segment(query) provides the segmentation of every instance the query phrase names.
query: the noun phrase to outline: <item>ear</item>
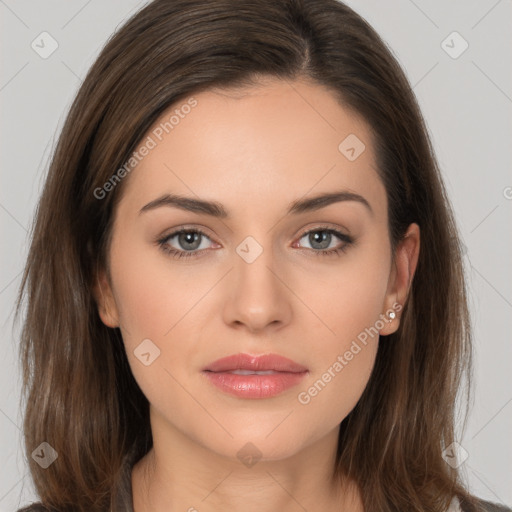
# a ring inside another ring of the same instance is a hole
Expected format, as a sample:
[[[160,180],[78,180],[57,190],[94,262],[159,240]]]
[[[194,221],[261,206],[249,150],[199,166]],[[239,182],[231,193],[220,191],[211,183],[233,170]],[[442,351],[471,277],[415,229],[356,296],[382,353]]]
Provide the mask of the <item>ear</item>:
[[[388,288],[385,299],[384,306],[384,316],[387,324],[380,331],[380,335],[388,335],[396,332],[400,324],[401,313],[408,297],[418,260],[420,247],[420,229],[417,224],[411,223],[404,237],[399,243],[396,249],[388,283]],[[396,315],[394,319],[390,319],[388,315],[392,310]]]
[[[112,328],[119,327],[119,316],[110,281],[105,270],[101,269],[97,273],[93,287],[93,294],[97,304],[99,316],[105,325]]]

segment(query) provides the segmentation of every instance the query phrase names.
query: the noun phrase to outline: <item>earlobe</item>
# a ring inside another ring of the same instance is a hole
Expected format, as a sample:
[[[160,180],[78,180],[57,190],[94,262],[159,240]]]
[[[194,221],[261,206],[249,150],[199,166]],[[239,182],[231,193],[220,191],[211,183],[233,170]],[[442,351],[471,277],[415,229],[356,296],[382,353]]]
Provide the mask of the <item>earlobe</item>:
[[[379,334],[385,336],[394,333],[398,329],[400,322],[400,312],[403,308],[399,302],[395,301],[391,307],[386,310],[382,316],[383,327],[379,330]]]
[[[413,279],[417,266],[419,256],[420,244],[420,229],[418,225],[413,222],[409,227],[404,237],[399,243],[396,249],[390,283],[385,303],[385,316],[387,321],[385,327],[379,332],[383,335],[387,335],[391,334],[397,330],[400,324],[401,312],[408,298]],[[389,315],[393,311],[395,315]]]
[[[108,327],[114,328],[119,326],[119,317],[111,286],[104,270],[103,269],[97,273],[94,283],[93,289],[93,293],[98,309],[98,313],[103,323]]]

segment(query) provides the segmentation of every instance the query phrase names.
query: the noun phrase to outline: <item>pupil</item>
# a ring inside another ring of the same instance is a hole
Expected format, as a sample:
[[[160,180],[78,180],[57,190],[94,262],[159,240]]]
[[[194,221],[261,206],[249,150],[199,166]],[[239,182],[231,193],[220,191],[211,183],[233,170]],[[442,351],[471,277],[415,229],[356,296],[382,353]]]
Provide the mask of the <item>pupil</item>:
[[[186,247],[187,244],[194,244],[199,238],[199,233],[182,233],[181,236],[180,243]],[[197,247],[197,243],[196,246],[189,248],[190,249],[196,249]]]
[[[312,237],[313,242],[312,243],[318,243],[322,244],[322,246],[318,248],[323,249],[324,249],[328,247],[330,242],[329,238],[331,234],[325,231],[320,231],[322,232],[316,232],[309,236]],[[325,243],[325,238],[327,238],[327,243]],[[321,238],[318,241],[317,238]],[[311,238],[310,241],[311,242]]]

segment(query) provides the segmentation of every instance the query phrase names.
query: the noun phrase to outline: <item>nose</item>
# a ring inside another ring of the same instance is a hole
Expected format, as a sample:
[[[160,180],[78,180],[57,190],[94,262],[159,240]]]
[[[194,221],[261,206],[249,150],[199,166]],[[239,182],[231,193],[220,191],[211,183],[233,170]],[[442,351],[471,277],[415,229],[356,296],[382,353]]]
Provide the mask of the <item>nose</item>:
[[[277,269],[271,250],[266,248],[251,262],[235,252],[234,267],[230,274],[226,288],[226,299],[224,305],[224,321],[229,325],[239,328],[243,326],[252,333],[260,332],[271,329],[276,330],[289,323],[292,316],[291,293],[286,284],[286,275]]]

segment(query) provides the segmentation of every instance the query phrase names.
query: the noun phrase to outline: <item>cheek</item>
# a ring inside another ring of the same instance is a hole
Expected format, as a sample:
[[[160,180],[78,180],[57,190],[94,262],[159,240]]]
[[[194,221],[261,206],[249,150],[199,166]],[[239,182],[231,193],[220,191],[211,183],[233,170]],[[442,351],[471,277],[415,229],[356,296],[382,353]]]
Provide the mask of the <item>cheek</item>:
[[[149,245],[144,246],[138,241],[127,240],[112,246],[111,265],[112,277],[114,281],[122,335],[128,359],[134,376],[145,395],[152,401],[158,402],[161,396],[173,396],[176,401],[182,392],[179,384],[187,380],[194,371],[194,355],[197,350],[194,337],[200,322],[197,316],[201,307],[200,302],[215,281],[207,270],[203,271],[200,277],[196,268],[179,265],[156,248]],[[149,352],[150,356],[141,357]]]
[[[314,363],[311,376],[300,389],[297,396],[298,405],[310,414],[324,417],[327,424],[334,426],[344,419],[356,405],[368,383],[375,360],[379,341],[379,331],[384,326],[383,313],[383,305],[386,293],[389,274],[389,261],[382,257],[382,251],[360,250],[356,256],[348,258],[339,265],[339,272],[335,273],[330,270],[328,276],[319,276],[319,280],[315,280],[315,286],[309,286],[308,304],[322,324],[318,326],[322,335],[316,335]]]
[[[389,260],[382,256],[383,252],[367,247],[363,247],[341,258],[339,266],[329,268],[323,267],[314,279],[303,278],[297,295],[307,298],[305,302],[316,315],[307,315],[318,319],[322,325],[321,346],[325,348],[324,353],[334,354],[348,349],[353,339],[365,337],[364,332],[371,338],[379,338],[370,334],[383,328],[381,316],[384,312],[384,306],[389,276]]]
[[[141,246],[140,242],[125,243],[125,247],[130,247],[130,251],[123,251],[121,244],[118,250],[112,252],[112,272],[116,288],[117,301],[121,324],[127,336],[126,340],[131,344],[138,343],[145,338],[164,339],[171,336],[174,328],[197,303],[208,288],[192,271],[183,266],[179,266],[158,249],[149,245]]]

